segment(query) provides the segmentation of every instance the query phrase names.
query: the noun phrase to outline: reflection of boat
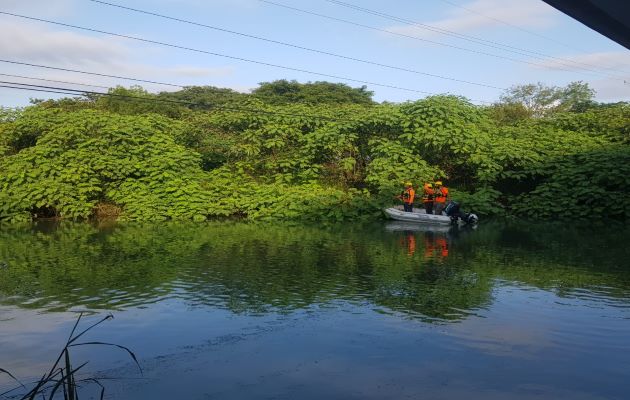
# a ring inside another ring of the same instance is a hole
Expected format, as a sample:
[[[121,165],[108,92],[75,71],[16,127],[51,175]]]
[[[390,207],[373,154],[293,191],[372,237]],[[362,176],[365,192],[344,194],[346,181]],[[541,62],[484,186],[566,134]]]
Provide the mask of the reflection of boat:
[[[431,224],[420,224],[416,222],[400,221],[392,221],[385,224],[385,230],[389,232],[429,232],[448,233],[453,227],[449,225]]]
[[[391,207],[384,210],[385,213],[391,218],[400,221],[433,225],[451,225],[452,221],[450,217],[445,215],[440,215],[426,214],[425,209],[414,209],[413,212],[406,212],[400,209]]]

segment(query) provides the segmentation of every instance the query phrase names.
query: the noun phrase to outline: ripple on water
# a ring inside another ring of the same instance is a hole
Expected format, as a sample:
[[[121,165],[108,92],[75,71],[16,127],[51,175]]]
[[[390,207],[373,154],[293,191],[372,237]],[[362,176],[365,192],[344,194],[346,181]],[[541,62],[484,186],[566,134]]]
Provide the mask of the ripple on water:
[[[0,320],[9,321],[16,331],[13,358],[33,356],[20,333],[39,328],[37,339],[66,330],[40,323],[67,310],[116,311],[119,327],[104,331],[114,338],[133,340],[143,352],[164,355],[174,348],[191,350],[181,359],[192,357],[203,338],[224,358],[211,360],[223,366],[213,371],[219,374],[236,357],[269,367],[324,354],[329,358],[328,368],[339,376],[350,376],[353,371],[363,371],[379,359],[379,369],[336,384],[341,387],[355,380],[365,385],[386,376],[388,382],[409,375],[411,380],[398,382],[400,387],[411,387],[425,376],[436,378],[422,383],[424,389],[433,382],[444,382],[441,391],[465,381],[487,394],[503,382],[515,385],[530,378],[534,387],[552,387],[566,381],[561,372],[580,383],[596,377],[606,384],[592,385],[594,392],[613,399],[602,388],[619,390],[620,384],[606,382],[591,366],[599,365],[612,380],[627,363],[630,301],[630,271],[619,266],[630,256],[624,246],[610,246],[630,234],[573,232],[524,224],[508,227],[498,224],[480,225],[478,230],[407,231],[385,230],[381,224],[366,226],[320,227],[231,224],[168,224],[135,226],[130,224],[86,237],[83,231],[74,234],[72,226],[47,234],[45,241],[28,231],[0,232],[0,259],[9,260],[8,267],[0,270]],[[15,315],[2,313],[11,306],[27,318],[15,324]],[[246,362],[234,369],[245,375],[251,366]],[[207,372],[208,366],[202,363],[188,367]],[[611,249],[603,254],[594,254],[593,247]],[[499,382],[489,383],[486,378],[500,374]],[[252,339],[267,335],[267,339],[251,345]],[[65,318],[70,326],[75,316]],[[551,376],[547,382],[540,370]],[[230,350],[220,354],[223,344]],[[269,352],[287,347],[290,351]]]

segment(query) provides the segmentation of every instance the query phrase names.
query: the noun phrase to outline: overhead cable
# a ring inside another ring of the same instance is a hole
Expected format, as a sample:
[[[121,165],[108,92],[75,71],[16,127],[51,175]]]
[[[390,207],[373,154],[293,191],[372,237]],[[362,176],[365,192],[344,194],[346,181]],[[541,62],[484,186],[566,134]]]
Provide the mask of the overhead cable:
[[[235,111],[249,113],[275,115],[293,117],[318,119],[337,122],[341,121],[354,122],[357,120],[344,118],[334,118],[321,116],[293,113],[272,111],[234,106],[214,105],[206,103],[196,102],[181,100],[152,97],[148,98],[144,97],[112,93],[108,93],[76,89],[22,83],[5,81],[0,81],[0,87],[23,90],[29,90],[39,92],[44,92],[74,95],[94,95],[107,97],[111,97],[149,102],[167,103],[203,107],[214,110],[229,111]]]
[[[220,57],[245,62],[286,70],[353,82],[411,92],[427,94],[433,94],[430,92],[387,84],[357,79],[298,68],[235,56],[169,43],[128,35],[116,33],[49,20],[17,14],[1,11],[0,14],[7,15],[19,18],[41,22],[92,32],[158,45],[173,48]],[[480,83],[449,77],[417,71],[408,70],[412,72],[419,74],[436,78],[478,86],[501,90],[507,89],[489,84]]]
[[[114,78],[124,80],[170,86],[184,89],[188,87],[193,87],[199,85],[186,85],[162,82],[147,80],[125,76],[113,75],[87,71],[56,67],[45,65],[28,63],[11,60],[6,60],[0,59],[0,62],[34,67],[39,68],[72,72],[103,77]],[[468,99],[469,101],[479,103],[492,104],[492,102],[476,99]],[[425,92],[429,95],[439,95],[450,94],[447,93]],[[75,82],[64,82],[66,83],[79,84]],[[37,79],[35,78],[31,78],[23,77],[29,79]],[[86,85],[90,87],[95,85]]]
[[[475,10],[471,9],[447,0],[439,0],[454,7],[462,9],[470,13],[478,15],[488,19],[493,20],[521,31],[555,43],[567,48],[578,51],[583,52],[583,50],[577,48],[560,41],[548,36],[543,35],[537,32],[531,31],[520,26],[516,25],[504,20],[481,13]],[[600,66],[598,67],[591,64],[576,61],[572,61],[572,62],[588,66],[605,69],[613,71],[621,72],[627,74],[629,71],[620,70],[615,68],[609,67]]]
[[[549,68],[546,65],[528,61],[481,51],[459,46],[427,39],[417,36],[407,34],[356,22],[345,19],[310,11],[280,3],[268,0],[257,0],[264,3],[298,12],[342,23],[388,34],[402,37],[445,47],[452,48],[468,52],[492,57],[535,66],[543,68]],[[555,65],[554,69],[562,70],[570,72],[580,72],[573,69],[563,68]],[[584,70],[583,74],[590,74],[607,75],[597,71],[592,73]],[[542,60],[547,61],[546,59],[532,56],[528,54],[523,55],[534,58],[538,58]],[[570,68],[574,68],[572,65]],[[621,79],[619,77],[614,78]]]
[[[37,64],[33,64],[21,61],[7,60],[0,59],[0,62],[11,64],[21,65],[25,65],[31,67],[50,69],[60,71],[73,72],[73,73],[106,77],[107,78],[113,78],[139,82],[150,83],[157,85],[169,86],[182,88],[186,86],[182,85],[177,85],[170,83],[160,82],[147,80],[145,79],[131,78],[127,76],[113,75],[104,74],[97,72],[93,72],[83,71],[75,69],[56,67],[52,67],[48,65]]]
[[[66,68],[49,66],[45,65],[29,63],[11,60],[0,59],[0,62],[33,67],[77,73],[119,79],[162,85],[181,88],[185,87],[184,85],[180,85],[155,81],[136,78],[93,72],[79,70]]]
[[[100,85],[88,84],[81,83],[68,81],[48,79],[43,78],[31,77],[20,75],[19,75],[0,73],[0,76],[4,76],[23,79],[36,80],[57,83],[62,83],[82,86],[93,87],[97,87],[102,88],[109,89],[109,87]]]
[[[14,86],[20,84],[18,83],[13,84],[15,85],[10,85],[0,84],[0,88],[7,88],[12,89],[25,90],[39,92],[43,92],[61,94],[71,95],[75,96],[78,94],[71,92],[63,91],[47,90],[35,89],[26,87]]]
[[[391,65],[375,61],[357,58],[324,50],[311,48],[295,44],[245,33],[202,23],[166,15],[154,12],[130,7],[101,0],[87,0],[92,2],[129,11],[161,18],[177,22],[222,32],[266,42],[311,52],[375,66],[407,72],[441,78],[445,79],[446,77],[412,69],[410,68]],[[475,53],[508,60],[514,62],[527,64],[542,67],[544,67],[544,65],[522,60],[489,53],[474,51]],[[471,51],[471,49],[461,48],[458,46],[453,46],[438,42],[430,41],[432,43],[455,48],[459,50]],[[457,80],[461,82],[471,83],[468,81]]]
[[[583,70],[619,79],[624,79],[621,77],[596,70],[599,69],[615,70],[615,69],[596,66],[565,58],[558,57],[497,42],[440,28],[405,18],[362,7],[338,0],[324,0],[324,1],[365,13],[378,16],[386,19],[404,23],[415,27],[450,36],[500,50],[522,55],[545,61],[550,61],[546,59],[556,60],[561,65],[573,68],[579,68]],[[588,68],[581,67],[577,67],[578,64]],[[627,73],[623,71],[616,71],[618,72]],[[574,65],[566,64],[567,62]]]

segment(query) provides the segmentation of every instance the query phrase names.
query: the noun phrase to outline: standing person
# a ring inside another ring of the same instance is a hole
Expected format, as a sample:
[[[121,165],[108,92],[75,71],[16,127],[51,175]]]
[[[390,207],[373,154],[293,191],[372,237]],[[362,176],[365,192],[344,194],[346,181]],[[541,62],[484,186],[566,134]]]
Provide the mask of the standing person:
[[[433,207],[434,203],[434,192],[435,194],[432,183],[425,183],[423,187],[423,202],[426,214],[432,214]]]
[[[448,195],[449,189],[445,186],[443,186],[442,181],[439,180],[435,182],[435,187],[434,210],[434,215],[442,215],[442,211],[444,210],[446,203],[448,199]]]
[[[405,185],[405,189],[402,193],[400,197],[403,202],[404,210],[406,212],[413,212],[413,204],[415,196],[415,190],[414,190],[411,182],[406,182]]]

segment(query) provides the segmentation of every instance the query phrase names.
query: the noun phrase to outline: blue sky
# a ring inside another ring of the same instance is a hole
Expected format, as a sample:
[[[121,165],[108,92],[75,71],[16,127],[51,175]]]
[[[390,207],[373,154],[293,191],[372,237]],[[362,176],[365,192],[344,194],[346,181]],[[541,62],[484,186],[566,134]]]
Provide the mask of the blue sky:
[[[501,0],[393,0],[386,2],[371,0],[349,0],[345,2],[459,34],[494,42],[491,46],[509,45],[511,50],[522,49],[537,53],[518,54],[441,34],[410,24],[360,12],[326,0],[271,0],[278,3],[393,32],[399,35],[359,27],[293,11],[256,0],[110,0],[115,3],[324,51],[474,83],[466,83],[360,63],[135,13],[83,0],[1,0],[0,10],[154,40],[228,55],[408,89],[404,90],[368,85],[378,101],[402,101],[419,99],[426,95],[415,91],[458,94],[477,101],[496,101],[505,87],[534,82],[562,86],[581,79],[597,90],[597,99],[601,101],[630,100],[630,51],[538,0],[505,1]],[[8,16],[0,15],[0,58],[17,61],[187,85],[210,85],[248,91],[260,82],[286,78],[302,82],[324,80],[344,82],[356,87],[361,84],[166,47]],[[0,63],[0,73],[106,86],[131,85],[128,81]],[[55,97],[47,94],[0,88],[0,106],[26,105],[30,97]],[[40,84],[46,83],[0,75],[0,80]],[[164,86],[144,84],[149,91],[174,90]],[[86,88],[81,86],[47,83],[52,86]],[[495,56],[476,54],[470,50],[490,53]],[[515,62],[498,57],[508,57],[525,62]],[[467,51],[448,46],[464,47]]]

